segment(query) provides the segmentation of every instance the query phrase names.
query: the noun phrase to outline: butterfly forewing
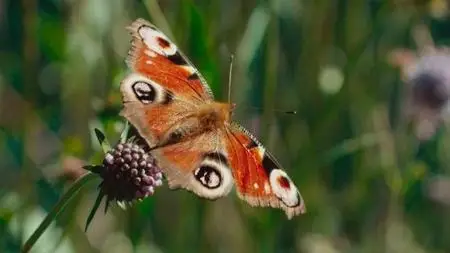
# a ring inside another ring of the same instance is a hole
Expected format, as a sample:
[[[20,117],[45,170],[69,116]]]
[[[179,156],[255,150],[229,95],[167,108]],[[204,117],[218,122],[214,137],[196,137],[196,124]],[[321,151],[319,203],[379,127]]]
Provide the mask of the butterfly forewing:
[[[138,19],[129,27],[132,37],[132,47],[127,58],[127,62],[130,68],[144,75],[158,83],[170,91],[176,91],[176,95],[185,97],[191,99],[199,99],[205,101],[209,101],[213,99],[212,92],[202,76],[189,60],[183,54],[174,43],[161,32],[152,24],[142,19]]]
[[[227,147],[228,157],[230,162],[235,183],[239,197],[247,201],[250,205],[257,206],[269,206],[283,209],[289,218],[306,211],[303,200],[296,186],[278,163],[268,151],[246,130],[237,124],[233,124],[228,128],[227,141]]]
[[[125,108],[122,113],[137,129],[140,134],[146,139],[150,146],[157,145],[169,129],[173,128],[182,123],[184,119],[200,105],[212,100],[213,96],[209,88],[193,65],[186,59],[176,46],[166,36],[150,23],[142,19],[138,19],[128,27],[132,37],[132,45],[126,61],[129,67],[134,71],[122,81],[121,86]]]

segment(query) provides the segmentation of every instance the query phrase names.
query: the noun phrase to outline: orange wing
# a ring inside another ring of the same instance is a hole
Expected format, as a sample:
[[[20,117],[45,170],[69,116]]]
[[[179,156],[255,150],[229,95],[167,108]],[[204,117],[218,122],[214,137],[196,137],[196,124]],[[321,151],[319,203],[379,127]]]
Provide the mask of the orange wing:
[[[212,93],[205,80],[194,66],[170,40],[152,24],[142,19],[138,19],[128,28],[132,36],[132,46],[127,59],[128,66],[133,70],[142,74],[177,95],[190,99],[208,101],[213,99]]]
[[[297,188],[287,174],[276,161],[250,133],[240,126],[234,124],[228,128],[226,146],[229,161],[239,197],[245,200],[252,206],[269,206],[283,209],[289,218],[306,211],[303,200]]]
[[[138,131],[147,141],[151,147],[159,144],[170,129],[175,129],[201,105],[214,99],[211,91],[203,78],[193,66],[171,41],[153,25],[139,18],[128,27],[132,36],[132,47],[129,52],[127,63],[134,72],[127,76],[121,83],[121,90],[124,104],[124,108],[121,114],[136,127]]]
[[[122,99],[124,104],[124,108],[121,113],[138,131],[141,136],[145,138],[150,147],[160,144],[164,139],[169,131],[177,128],[187,118],[194,112],[198,105],[195,101],[189,101],[176,95],[169,91],[159,84],[138,73],[133,73],[126,77],[121,84]]]
[[[226,152],[223,148],[224,146],[224,134],[219,130],[217,131],[208,132],[192,139],[156,149],[152,152],[157,157],[161,167],[165,170],[170,188],[183,188],[193,192],[202,197],[210,199],[216,199],[229,193],[233,185],[233,180],[231,170],[227,161]]]

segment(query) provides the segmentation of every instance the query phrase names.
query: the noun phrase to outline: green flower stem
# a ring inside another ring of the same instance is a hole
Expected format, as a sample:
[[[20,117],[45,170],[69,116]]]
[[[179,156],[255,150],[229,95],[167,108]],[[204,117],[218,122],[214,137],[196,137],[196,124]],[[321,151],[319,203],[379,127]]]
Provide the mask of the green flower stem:
[[[21,253],[29,252],[32,247],[52,222],[66,206],[69,202],[79,191],[86,184],[94,179],[98,178],[98,175],[88,172],[78,179],[62,197],[57,203],[46,217],[25,243],[22,249]]]

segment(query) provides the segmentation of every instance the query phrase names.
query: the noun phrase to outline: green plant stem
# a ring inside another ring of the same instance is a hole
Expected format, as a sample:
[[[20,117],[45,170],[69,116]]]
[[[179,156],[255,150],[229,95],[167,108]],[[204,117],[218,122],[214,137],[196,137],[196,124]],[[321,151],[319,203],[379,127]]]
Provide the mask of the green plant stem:
[[[78,192],[81,188],[89,182],[98,177],[98,176],[92,173],[88,172],[78,179],[62,197],[56,204],[51,211],[41,223],[37,229],[33,233],[25,243],[23,247],[21,252],[24,253],[29,252],[32,247],[48,227],[52,221],[56,219],[59,214],[66,206],[69,202]]]

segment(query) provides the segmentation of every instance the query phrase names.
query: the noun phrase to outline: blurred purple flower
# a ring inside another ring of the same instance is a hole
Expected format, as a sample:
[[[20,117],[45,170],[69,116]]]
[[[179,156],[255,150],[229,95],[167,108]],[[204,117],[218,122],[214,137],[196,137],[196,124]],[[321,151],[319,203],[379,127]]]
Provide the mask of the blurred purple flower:
[[[447,48],[437,48],[429,42],[423,49],[417,52],[404,49],[398,49],[393,51],[390,55],[390,63],[401,68],[403,82],[407,84],[406,101],[406,113],[409,119],[413,121],[416,136],[421,140],[427,140],[432,137],[444,119],[450,96],[450,50]]]
[[[431,178],[426,185],[426,189],[428,194],[428,197],[435,201],[445,205],[450,206],[450,179],[449,177],[441,176],[436,176],[432,178]]]

